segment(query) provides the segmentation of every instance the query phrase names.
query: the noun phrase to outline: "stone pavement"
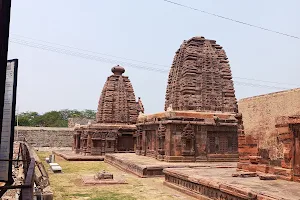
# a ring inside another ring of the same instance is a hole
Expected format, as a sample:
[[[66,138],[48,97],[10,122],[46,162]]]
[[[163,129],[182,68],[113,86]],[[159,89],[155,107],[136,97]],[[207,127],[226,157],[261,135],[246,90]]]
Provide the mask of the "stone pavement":
[[[228,199],[248,199],[271,200],[300,200],[300,183],[282,180],[261,180],[257,177],[241,178],[243,177],[232,177],[232,174],[236,172],[236,168],[199,168],[173,168],[165,169],[166,178],[165,183],[170,186],[178,190],[188,193],[193,193],[193,196],[205,196],[211,198]]]
[[[168,168],[181,168],[186,167],[190,168],[199,167],[212,167],[210,166],[219,167],[225,167],[236,168],[236,162],[168,162],[160,161],[154,158],[145,156],[140,156],[133,153],[119,153],[117,154],[106,154],[105,158],[105,162],[124,170],[132,173],[140,177],[144,177],[163,176],[163,169]]]
[[[53,151],[53,153],[69,161],[102,161],[104,160],[104,156],[96,156],[77,154],[72,151],[68,151],[64,150],[66,151],[60,150],[62,151]]]

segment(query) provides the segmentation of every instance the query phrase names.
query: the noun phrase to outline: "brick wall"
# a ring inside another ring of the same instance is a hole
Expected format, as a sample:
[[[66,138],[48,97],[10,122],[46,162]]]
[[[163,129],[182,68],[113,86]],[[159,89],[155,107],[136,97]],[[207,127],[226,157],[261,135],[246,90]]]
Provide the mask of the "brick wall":
[[[15,141],[18,140],[22,140],[25,138],[26,140],[31,146],[36,147],[72,147],[73,137],[73,129],[71,128],[59,128],[39,127],[16,127],[15,130]]]
[[[269,155],[270,160],[278,160],[283,158],[283,145],[280,143],[278,143],[277,132],[275,126],[275,121],[277,117],[284,116],[295,115],[300,114],[300,88],[296,89],[290,90],[258,96],[242,99],[238,103],[239,112],[241,112],[243,116],[244,127],[246,135],[252,135],[258,139],[258,146],[260,155]]]

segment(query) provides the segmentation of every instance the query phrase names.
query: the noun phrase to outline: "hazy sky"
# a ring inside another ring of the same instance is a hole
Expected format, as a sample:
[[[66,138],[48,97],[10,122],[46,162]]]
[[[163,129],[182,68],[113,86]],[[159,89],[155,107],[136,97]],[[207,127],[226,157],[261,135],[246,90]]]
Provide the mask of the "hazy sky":
[[[102,88],[114,65],[123,64],[126,70],[125,75],[129,76],[134,88],[136,97],[141,96],[147,114],[163,110],[168,74],[149,70],[133,68],[133,66],[139,66],[143,68],[151,67],[168,70],[171,65],[175,52],[183,41],[195,36],[203,36],[208,39],[213,39],[225,49],[230,62],[233,77],[263,80],[295,84],[291,85],[275,84],[234,78],[237,99],[277,91],[281,88],[291,88],[300,86],[300,65],[299,56],[300,40],[295,39],[260,30],[170,4],[160,0],[53,0],[49,1],[41,0],[12,0],[11,33],[11,41],[9,47],[9,58],[19,58],[18,106],[20,111],[32,111],[45,112],[50,110],[69,109],[96,109]],[[234,0],[174,0],[174,1],[217,14],[300,37],[299,10],[300,0],[263,0],[242,1]],[[38,40],[74,47],[78,49],[71,49],[73,56],[62,54],[61,50],[54,50],[58,47],[65,50],[69,48],[43,42]],[[38,45],[50,49],[42,45],[51,45],[50,51],[29,47]],[[142,61],[159,65],[148,64],[127,60],[123,58]],[[273,85],[278,88],[273,88],[255,85]],[[77,50],[82,49],[100,53],[99,54]],[[110,57],[102,54],[114,55],[121,58]],[[245,82],[253,84],[244,85],[239,82]]]

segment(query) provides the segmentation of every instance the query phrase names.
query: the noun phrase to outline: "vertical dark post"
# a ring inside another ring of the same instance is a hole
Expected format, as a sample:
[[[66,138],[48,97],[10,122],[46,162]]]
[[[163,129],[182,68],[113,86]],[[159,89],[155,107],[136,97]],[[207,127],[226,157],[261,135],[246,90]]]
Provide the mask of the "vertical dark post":
[[[3,111],[4,102],[5,82],[6,76],[7,62],[8,44],[9,32],[10,16],[11,0],[0,0],[0,127],[2,127]],[[1,137],[2,128],[0,128],[0,135]]]

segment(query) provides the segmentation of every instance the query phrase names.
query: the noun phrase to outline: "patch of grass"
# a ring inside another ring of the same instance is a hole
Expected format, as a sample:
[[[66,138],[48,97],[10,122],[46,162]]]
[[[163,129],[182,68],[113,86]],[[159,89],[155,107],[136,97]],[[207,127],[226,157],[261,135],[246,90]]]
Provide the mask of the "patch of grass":
[[[53,173],[50,169],[49,164],[45,162],[45,158],[49,156],[52,152],[46,152],[38,151],[37,153],[40,159],[43,163],[48,173],[50,180],[50,185],[54,195],[54,199],[61,200],[154,200],[152,199],[168,200],[179,199],[173,195],[175,191],[163,185],[163,178],[141,179],[133,175],[124,172],[102,161],[67,161],[56,155],[56,161],[62,168],[63,173]],[[91,185],[87,186],[82,183],[82,177],[88,175],[93,175],[102,170],[106,170],[113,173],[115,177],[121,177],[128,181],[128,184],[116,185]],[[185,199],[194,199],[189,197]]]
[[[102,170],[107,170],[107,164],[103,162],[95,161],[75,161],[73,162],[67,161],[56,155],[56,162],[63,168],[63,173],[52,173],[50,170],[49,165],[45,162],[45,158],[49,156],[52,152],[44,152],[38,151],[37,153],[40,159],[43,163],[49,174],[51,188],[54,194],[54,199],[60,199],[65,200],[70,199],[75,200],[79,199],[98,200],[107,200],[105,199],[114,200],[135,200],[135,198],[129,195],[118,192],[118,187],[113,188],[109,186],[85,186],[82,184],[81,177],[87,174],[94,174]]]
[[[98,193],[97,192],[96,197],[91,198],[90,200],[133,200],[137,199],[128,195],[114,192],[100,192],[102,193]]]
[[[74,194],[70,194],[70,196],[79,197],[88,197],[92,194],[84,194],[80,193],[76,193]]]

